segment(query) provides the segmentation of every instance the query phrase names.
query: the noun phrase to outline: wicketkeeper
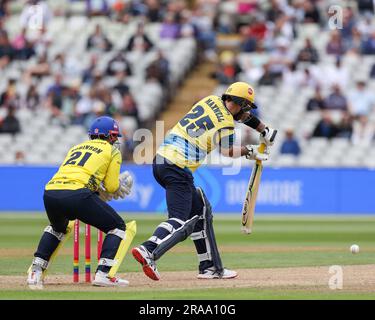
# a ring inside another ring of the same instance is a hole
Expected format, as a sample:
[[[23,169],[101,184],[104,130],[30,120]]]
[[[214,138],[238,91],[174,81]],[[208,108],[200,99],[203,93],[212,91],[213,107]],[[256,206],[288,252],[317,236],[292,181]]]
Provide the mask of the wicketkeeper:
[[[106,234],[103,244],[100,258],[93,283],[97,286],[128,286],[128,281],[114,277],[133,238],[135,230],[127,230],[124,221],[111,206],[106,203],[107,200],[122,198],[130,194],[132,186],[132,178],[128,172],[120,173],[122,158],[118,146],[118,137],[121,137],[118,124],[115,120],[109,117],[100,117],[93,122],[89,131],[89,140],[71,148],[58,171],[46,185],[43,200],[50,225],[45,228],[33,260],[28,272],[27,284],[33,289],[42,289],[45,275],[50,263],[72,230],[73,220],[78,219],[84,223],[93,226]],[[135,228],[135,224],[131,223],[131,228]]]
[[[276,131],[263,123],[256,117],[250,113],[252,109],[257,108],[254,102],[254,89],[245,82],[236,82],[231,85],[221,97],[210,95],[197,102],[187,114],[176,125],[165,138],[164,142],[158,150],[153,165],[153,173],[156,180],[166,191],[166,197],[168,213],[168,219],[157,227],[152,236],[140,246],[132,249],[132,253],[135,259],[142,265],[144,273],[153,280],[160,280],[160,275],[157,269],[156,262],[164,254],[175,245],[190,236],[194,242],[198,256],[199,266],[198,279],[233,278],[237,276],[236,272],[223,267],[217,246],[212,222],[213,218],[210,204],[202,189],[195,187],[193,173],[202,163],[208,154],[217,147],[224,156],[235,157],[244,156],[248,159],[266,161],[270,153],[259,153],[256,145],[234,146],[234,121],[242,122],[248,126],[260,132],[260,142],[270,146],[274,143]]]

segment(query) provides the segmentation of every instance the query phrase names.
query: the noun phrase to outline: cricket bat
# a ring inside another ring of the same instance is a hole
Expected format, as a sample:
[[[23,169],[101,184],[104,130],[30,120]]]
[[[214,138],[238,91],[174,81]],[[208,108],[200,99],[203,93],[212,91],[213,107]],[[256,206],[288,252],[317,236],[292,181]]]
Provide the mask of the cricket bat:
[[[261,160],[256,160],[249,182],[245,199],[242,210],[242,232],[245,234],[249,234],[252,232],[252,228],[254,219],[254,215],[256,200],[260,182],[263,166]],[[266,145],[262,143],[257,150],[262,153],[265,151]]]

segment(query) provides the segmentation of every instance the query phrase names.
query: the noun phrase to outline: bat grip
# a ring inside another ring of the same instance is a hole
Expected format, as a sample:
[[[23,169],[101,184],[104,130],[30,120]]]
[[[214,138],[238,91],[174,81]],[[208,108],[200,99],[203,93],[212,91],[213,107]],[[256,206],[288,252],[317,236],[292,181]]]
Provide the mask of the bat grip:
[[[264,153],[264,152],[266,148],[266,144],[263,143],[262,142],[258,148],[258,150],[260,153]]]

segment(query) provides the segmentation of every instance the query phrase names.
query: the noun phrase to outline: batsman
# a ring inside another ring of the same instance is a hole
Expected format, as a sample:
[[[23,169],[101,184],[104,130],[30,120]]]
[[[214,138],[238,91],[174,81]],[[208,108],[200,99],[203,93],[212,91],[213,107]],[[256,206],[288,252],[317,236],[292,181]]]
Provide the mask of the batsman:
[[[168,219],[157,226],[152,236],[141,245],[132,249],[133,256],[141,264],[145,275],[154,280],[160,280],[160,275],[157,269],[156,262],[170,249],[178,243],[190,236],[194,242],[198,256],[199,266],[198,279],[228,279],[237,277],[237,272],[223,267],[220,255],[215,238],[211,205],[203,190],[195,187],[193,173],[202,163],[208,154],[217,147],[224,156],[236,158],[242,156],[248,159],[266,161],[269,156],[268,147],[265,153],[258,152],[258,145],[234,146],[234,131],[235,121],[240,122],[260,132],[260,142],[270,147],[274,142],[277,131],[267,126],[251,113],[252,109],[256,109],[254,89],[248,84],[243,82],[236,82],[229,86],[221,97],[213,95],[208,96],[197,102],[187,114],[180,120],[166,137],[163,143],[158,149],[153,162],[153,174],[157,182],[165,189],[168,214]]]
[[[89,131],[89,140],[71,148],[58,171],[46,185],[43,198],[46,211],[50,224],[45,228],[28,272],[27,283],[31,289],[42,289],[45,275],[52,261],[72,231],[75,218],[102,231],[106,234],[93,284],[97,286],[126,286],[130,283],[126,280],[114,277],[136,232],[136,225],[134,221],[127,224],[107,202],[113,198],[118,199],[130,194],[133,181],[128,171],[120,174],[120,168],[122,161],[121,154],[118,147],[118,137],[121,137],[118,124],[115,120],[109,117],[99,117],[92,124]]]

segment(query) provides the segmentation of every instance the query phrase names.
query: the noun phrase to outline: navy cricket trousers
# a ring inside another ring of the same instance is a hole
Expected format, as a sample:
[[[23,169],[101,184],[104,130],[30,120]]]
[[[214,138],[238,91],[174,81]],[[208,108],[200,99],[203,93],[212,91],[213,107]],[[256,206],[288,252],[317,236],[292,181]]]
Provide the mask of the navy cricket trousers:
[[[185,221],[196,215],[202,215],[203,204],[201,199],[196,190],[194,183],[194,179],[190,170],[180,168],[163,157],[157,155],[154,160],[153,165],[153,174],[156,180],[166,191],[166,198],[168,213],[168,218],[176,218]]]
[[[55,231],[65,233],[69,220],[73,220],[78,219],[84,223],[91,225],[100,230],[106,233],[111,230],[118,228],[118,229],[125,230],[125,224],[123,220],[112,207],[105,202],[101,200],[97,194],[88,189],[84,188],[83,189],[73,190],[49,190],[45,191],[43,199],[47,215],[52,226]]]

